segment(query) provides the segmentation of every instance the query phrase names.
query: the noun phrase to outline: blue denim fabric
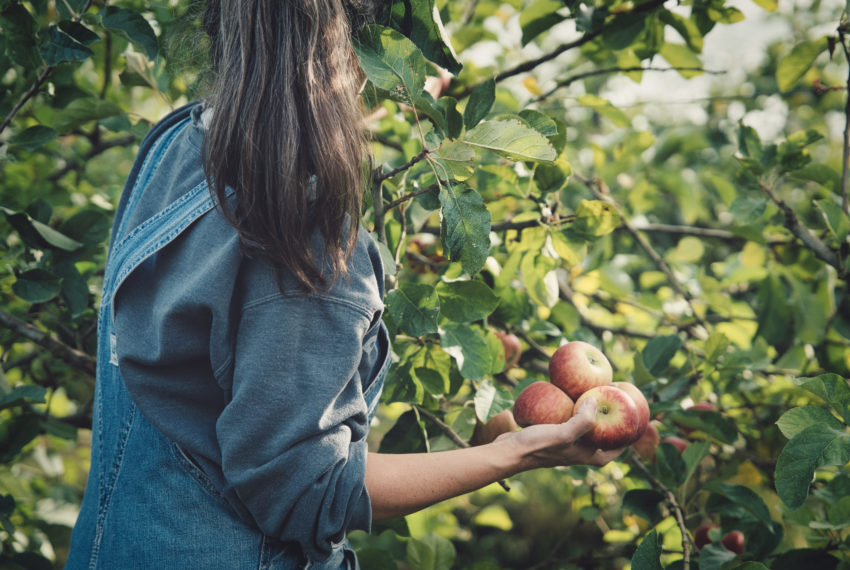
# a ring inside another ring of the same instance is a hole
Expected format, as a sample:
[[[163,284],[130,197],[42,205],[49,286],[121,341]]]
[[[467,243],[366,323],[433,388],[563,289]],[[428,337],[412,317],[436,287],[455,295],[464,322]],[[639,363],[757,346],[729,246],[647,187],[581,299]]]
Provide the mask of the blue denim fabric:
[[[348,271],[325,295],[305,295],[291,276],[285,276],[281,290],[269,263],[242,255],[235,232],[217,211],[200,168],[199,106],[192,104],[169,115],[145,138],[116,212],[99,316],[97,380],[94,405],[91,470],[66,569],[198,568],[334,569],[358,567],[344,534],[354,528],[368,529],[372,513],[364,483],[367,432],[389,363],[388,337],[381,319],[382,276],[377,248],[363,231]]]

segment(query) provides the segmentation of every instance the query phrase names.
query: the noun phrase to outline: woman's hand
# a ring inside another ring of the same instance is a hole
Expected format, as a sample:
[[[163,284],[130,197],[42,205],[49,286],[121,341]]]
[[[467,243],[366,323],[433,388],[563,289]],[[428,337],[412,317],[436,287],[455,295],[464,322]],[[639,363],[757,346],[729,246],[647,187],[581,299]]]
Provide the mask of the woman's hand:
[[[528,426],[521,430],[500,435],[494,443],[501,444],[510,444],[516,446],[516,450],[522,457],[521,470],[555,466],[582,465],[602,466],[617,457],[624,449],[602,451],[580,442],[581,436],[591,429],[595,420],[597,403],[591,398],[584,402],[567,422],[560,424],[544,424]]]
[[[578,442],[594,423],[597,403],[590,398],[579,407],[571,419],[562,424],[529,426],[519,431],[503,434],[490,444],[435,453],[401,454],[370,453],[366,466],[366,486],[370,496],[375,520],[405,515],[442,500],[462,494],[524,471],[544,467],[586,464],[600,467],[618,456],[622,450],[601,451]]]

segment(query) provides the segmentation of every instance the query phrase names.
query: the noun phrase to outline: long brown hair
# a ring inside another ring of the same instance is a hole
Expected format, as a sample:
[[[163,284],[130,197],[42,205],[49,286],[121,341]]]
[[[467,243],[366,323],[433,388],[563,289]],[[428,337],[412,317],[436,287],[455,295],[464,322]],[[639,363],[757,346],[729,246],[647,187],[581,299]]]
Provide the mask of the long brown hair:
[[[359,95],[360,74],[351,42],[351,5],[342,0],[208,0],[203,24],[211,40],[211,59],[214,75],[207,102],[213,109],[205,138],[205,172],[213,192],[237,231],[246,250],[267,256],[276,267],[289,269],[307,290],[315,292],[345,272],[346,262],[356,240],[365,181],[366,146]],[[314,258],[310,238],[317,229],[325,242],[324,260]],[[227,185],[236,190],[236,209],[227,208],[224,196]],[[330,274],[323,273],[322,267],[330,268]]]

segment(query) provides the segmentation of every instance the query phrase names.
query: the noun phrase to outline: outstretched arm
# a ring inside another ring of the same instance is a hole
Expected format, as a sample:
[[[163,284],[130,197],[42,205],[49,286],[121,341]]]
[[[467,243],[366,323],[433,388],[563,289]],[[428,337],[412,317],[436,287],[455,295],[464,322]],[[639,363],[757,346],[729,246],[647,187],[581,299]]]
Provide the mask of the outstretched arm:
[[[584,464],[600,466],[615,458],[622,450],[603,452],[575,442],[593,425],[596,411],[596,401],[588,400],[570,420],[562,424],[530,426],[519,431],[502,435],[490,444],[462,449],[433,453],[405,454],[391,454],[369,453],[366,467],[366,486],[371,499],[374,521],[406,515],[443,500],[469,492],[521,472],[543,467]]]

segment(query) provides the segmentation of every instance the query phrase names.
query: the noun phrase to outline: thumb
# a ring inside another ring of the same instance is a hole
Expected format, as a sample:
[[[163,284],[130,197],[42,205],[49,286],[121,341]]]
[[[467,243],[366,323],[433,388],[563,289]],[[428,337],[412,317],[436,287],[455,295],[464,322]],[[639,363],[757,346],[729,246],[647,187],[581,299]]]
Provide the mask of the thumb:
[[[595,398],[589,397],[576,409],[571,420],[577,437],[583,434],[592,428],[596,420],[597,406],[597,402]]]

